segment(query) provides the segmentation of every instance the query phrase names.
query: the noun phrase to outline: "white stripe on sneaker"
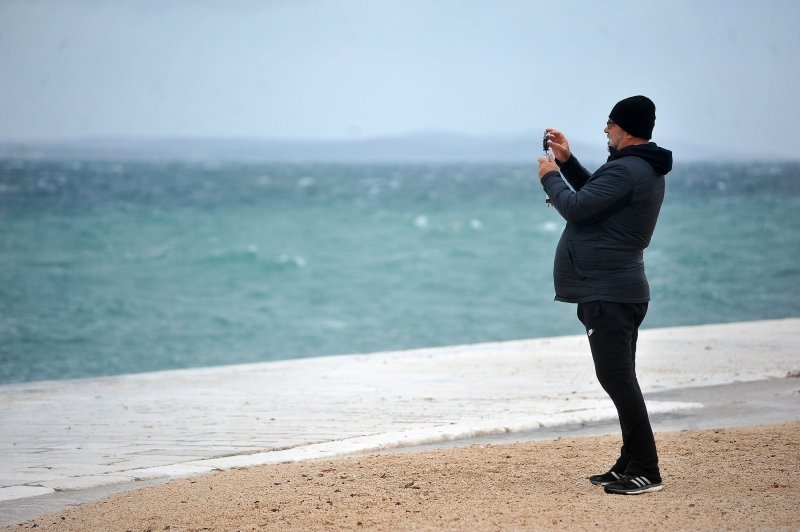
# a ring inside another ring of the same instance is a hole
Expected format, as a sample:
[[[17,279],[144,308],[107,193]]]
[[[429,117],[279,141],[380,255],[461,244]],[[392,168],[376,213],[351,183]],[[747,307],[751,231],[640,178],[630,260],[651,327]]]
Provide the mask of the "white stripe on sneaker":
[[[617,473],[612,471],[611,473],[615,479],[615,480],[619,480],[621,477]]]

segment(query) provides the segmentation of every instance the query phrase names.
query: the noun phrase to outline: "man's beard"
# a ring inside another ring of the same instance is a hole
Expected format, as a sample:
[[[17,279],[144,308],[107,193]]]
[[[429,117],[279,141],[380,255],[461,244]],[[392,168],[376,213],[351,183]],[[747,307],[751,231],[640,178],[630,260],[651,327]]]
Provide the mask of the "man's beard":
[[[612,137],[610,134],[607,138],[607,148],[610,153],[612,153],[617,150],[612,141]]]

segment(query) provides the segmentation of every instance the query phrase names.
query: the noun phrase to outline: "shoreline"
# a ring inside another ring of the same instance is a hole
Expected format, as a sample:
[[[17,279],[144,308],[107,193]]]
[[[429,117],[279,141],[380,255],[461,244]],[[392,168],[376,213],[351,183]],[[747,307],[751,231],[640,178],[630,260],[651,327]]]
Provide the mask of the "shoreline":
[[[194,477],[222,469],[428,447],[439,448],[467,442],[528,441],[553,435],[574,436],[600,428],[614,434],[616,414],[594,377],[585,336],[562,337],[363,355],[350,355],[69,381],[52,381],[0,387],[0,423],[4,428],[0,448],[5,459],[0,466],[0,524],[14,522],[70,504],[99,498],[116,491],[187,476]],[[656,431],[705,427],[717,420],[724,426],[797,420],[796,379],[782,378],[800,369],[800,318],[642,330],[637,365]],[[28,507],[28,515],[14,509]]]
[[[656,433],[665,487],[663,491],[635,496],[608,495],[585,478],[605,468],[618,451],[618,436],[600,436],[452,448],[267,465],[226,471],[135,490],[103,500],[16,524],[3,530],[22,530],[36,527],[54,530],[226,530],[235,529],[298,530],[321,529],[431,530],[518,529],[615,529],[620,528],[709,530],[739,528],[797,529],[800,525],[800,481],[795,473],[800,467],[800,421],[785,424]]]
[[[704,408],[686,410],[679,413],[650,416],[656,436],[665,432],[713,430],[789,422],[800,420],[797,407],[800,403],[800,378],[786,378],[666,391],[645,395],[648,400],[664,395],[671,400],[702,401]],[[121,482],[75,490],[66,490],[40,496],[0,502],[0,527],[8,526],[56,512],[66,511],[73,507],[94,503],[116,495],[176,481],[175,477],[164,476],[145,480]],[[422,452],[474,446],[519,444],[529,442],[610,436],[618,438],[619,428],[616,418],[587,424],[559,426],[518,433],[510,432],[457,440],[452,440],[407,447],[397,447],[371,452],[360,452],[332,459],[341,460],[376,455],[411,454]],[[321,458],[305,460],[309,463],[325,461]],[[214,475],[219,471],[213,471],[204,475]],[[283,463],[302,463],[301,460]]]

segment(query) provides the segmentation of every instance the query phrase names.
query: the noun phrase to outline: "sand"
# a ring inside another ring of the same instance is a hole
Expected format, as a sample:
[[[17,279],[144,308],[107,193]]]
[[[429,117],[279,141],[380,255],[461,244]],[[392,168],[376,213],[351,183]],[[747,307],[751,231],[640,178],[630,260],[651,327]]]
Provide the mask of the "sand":
[[[475,445],[434,450],[354,457],[340,460],[291,463],[225,471],[133,491],[4,529],[91,530],[279,530],[360,529],[398,530],[599,529],[800,529],[800,422],[786,424],[710,430],[657,433],[665,486],[662,492],[632,496],[610,495],[586,480],[587,475],[606,471],[620,445],[619,437],[568,438],[501,445]]]

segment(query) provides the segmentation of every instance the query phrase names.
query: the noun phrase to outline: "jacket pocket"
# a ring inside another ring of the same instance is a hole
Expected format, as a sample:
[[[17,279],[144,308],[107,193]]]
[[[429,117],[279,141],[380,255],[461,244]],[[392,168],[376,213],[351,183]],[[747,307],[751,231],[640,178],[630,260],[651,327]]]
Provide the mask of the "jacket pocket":
[[[586,278],[585,274],[579,264],[577,260],[577,255],[574,248],[573,242],[568,242],[567,249],[569,260],[576,273],[581,280],[585,280]]]

